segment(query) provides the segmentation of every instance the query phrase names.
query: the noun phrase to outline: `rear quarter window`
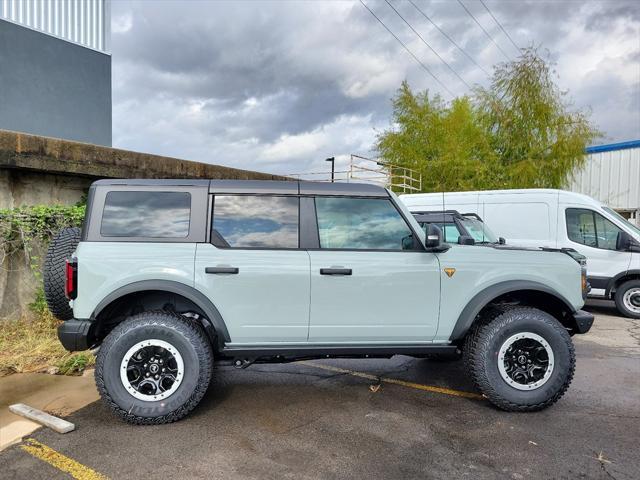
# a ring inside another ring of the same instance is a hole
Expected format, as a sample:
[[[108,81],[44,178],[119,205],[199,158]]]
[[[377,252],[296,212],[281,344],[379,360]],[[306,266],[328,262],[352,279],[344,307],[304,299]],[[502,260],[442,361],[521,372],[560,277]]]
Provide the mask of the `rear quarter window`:
[[[111,191],[106,194],[100,229],[100,234],[105,237],[175,238],[186,238],[189,234],[191,210],[191,195],[187,192],[128,191]]]

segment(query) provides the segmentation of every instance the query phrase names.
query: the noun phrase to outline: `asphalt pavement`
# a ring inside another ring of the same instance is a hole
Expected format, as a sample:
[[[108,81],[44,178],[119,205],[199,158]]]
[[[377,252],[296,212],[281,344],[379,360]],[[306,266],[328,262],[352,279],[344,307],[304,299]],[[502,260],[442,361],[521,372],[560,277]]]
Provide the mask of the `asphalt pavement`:
[[[466,376],[462,362],[414,359],[400,356],[387,360],[328,360],[278,365],[255,365],[241,371],[229,366],[218,368],[205,399],[189,417],[175,424],[156,426],[131,426],[116,419],[101,402],[95,402],[67,418],[78,426],[76,431],[63,435],[41,428],[24,441],[0,453],[0,476],[5,479],[117,478],[334,479],[387,478],[393,479],[468,478],[639,479],[640,471],[640,321],[618,318],[609,306],[591,307],[598,315],[593,331],[586,335],[574,337],[578,358],[575,378],[567,394],[554,406],[542,412],[523,414],[501,412],[476,393]]]

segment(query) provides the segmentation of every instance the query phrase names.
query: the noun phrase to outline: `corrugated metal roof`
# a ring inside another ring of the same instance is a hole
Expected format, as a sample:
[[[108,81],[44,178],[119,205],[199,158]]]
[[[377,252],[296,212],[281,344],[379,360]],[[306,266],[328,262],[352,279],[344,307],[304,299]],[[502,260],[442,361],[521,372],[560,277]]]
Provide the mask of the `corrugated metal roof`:
[[[612,149],[607,149],[591,152],[587,156],[587,161],[585,165],[580,171],[576,172],[569,186],[570,190],[588,195],[616,209],[625,210],[640,210],[640,140],[636,146]]]
[[[0,0],[0,19],[14,23],[105,53],[109,52],[110,28],[110,0]]]
[[[640,140],[632,140],[628,141],[609,144],[590,146],[585,149],[588,154],[593,153],[598,153],[603,152],[620,150],[640,147]]]

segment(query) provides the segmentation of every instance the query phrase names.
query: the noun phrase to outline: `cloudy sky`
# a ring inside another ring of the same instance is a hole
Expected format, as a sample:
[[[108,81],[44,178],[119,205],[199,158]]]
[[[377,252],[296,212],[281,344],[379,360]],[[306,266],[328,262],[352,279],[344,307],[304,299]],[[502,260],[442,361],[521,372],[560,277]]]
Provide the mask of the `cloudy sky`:
[[[350,153],[370,156],[376,133],[389,127],[390,99],[404,78],[415,89],[428,89],[451,98],[441,84],[458,96],[470,91],[453,70],[468,84],[487,84],[493,64],[517,56],[517,50],[479,0],[464,0],[464,5],[488,33],[492,41],[458,2],[414,0],[417,7],[474,60],[467,58],[408,1],[391,0],[392,5],[452,69],[438,58],[384,0],[366,0],[367,5],[441,82],[430,76],[359,1],[251,1],[219,2],[199,0],[181,1],[112,1],[113,108],[113,144],[117,147],[280,174],[328,170],[324,158],[336,155],[336,170],[347,166]],[[640,138],[640,2],[613,1],[484,1],[488,8],[518,46],[539,45],[548,50],[557,67],[560,87],[568,90],[576,108],[591,108],[593,121],[607,134],[602,143]]]

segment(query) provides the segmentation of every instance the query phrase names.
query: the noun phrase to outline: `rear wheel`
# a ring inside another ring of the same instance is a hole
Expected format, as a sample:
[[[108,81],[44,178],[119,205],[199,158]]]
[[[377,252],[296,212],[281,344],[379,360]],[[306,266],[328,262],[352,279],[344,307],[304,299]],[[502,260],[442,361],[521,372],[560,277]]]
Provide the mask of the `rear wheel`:
[[[623,315],[630,318],[640,318],[640,280],[630,280],[625,282],[616,289],[615,296],[614,298],[618,311]]]
[[[157,424],[174,422],[184,417],[200,402],[208,387],[212,369],[213,357],[211,345],[200,327],[191,321],[177,314],[165,312],[146,312],[130,317],[114,329],[105,339],[98,353],[95,373],[96,383],[103,400],[111,410],[127,422],[137,424]]]
[[[567,390],[573,377],[575,366],[575,354],[573,344],[567,331],[554,317],[538,309],[527,307],[513,307],[502,310],[499,309],[490,313],[485,320],[475,327],[466,338],[464,353],[465,365],[476,385],[493,404],[504,410],[511,411],[534,411],[543,409],[555,403]]]

